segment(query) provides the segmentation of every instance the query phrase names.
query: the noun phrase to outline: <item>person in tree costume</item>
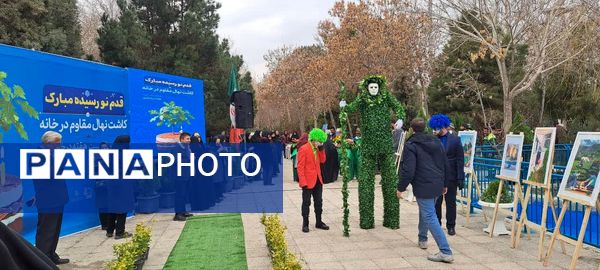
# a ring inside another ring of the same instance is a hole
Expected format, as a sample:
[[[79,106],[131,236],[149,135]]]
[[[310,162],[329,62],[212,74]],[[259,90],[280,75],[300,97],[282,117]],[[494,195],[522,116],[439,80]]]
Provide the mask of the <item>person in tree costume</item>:
[[[340,117],[340,123],[346,123],[347,113],[359,111],[361,126],[360,164],[359,177],[359,202],[360,228],[365,229],[374,228],[374,186],[375,172],[378,164],[381,170],[382,179],[381,183],[384,202],[384,217],[383,226],[388,228],[395,229],[399,228],[399,201],[396,196],[397,176],[394,164],[394,154],[392,135],[390,128],[391,117],[390,110],[395,112],[397,119],[405,119],[405,109],[387,89],[387,83],[384,75],[366,76],[359,84],[359,93],[353,102],[346,104],[344,94],[341,94],[340,106],[342,110]]]

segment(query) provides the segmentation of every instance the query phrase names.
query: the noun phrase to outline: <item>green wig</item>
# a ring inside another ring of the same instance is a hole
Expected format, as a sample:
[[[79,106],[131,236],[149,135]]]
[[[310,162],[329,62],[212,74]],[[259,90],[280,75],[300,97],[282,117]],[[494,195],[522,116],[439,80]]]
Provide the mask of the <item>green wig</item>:
[[[309,133],[309,141],[318,141],[322,143],[323,143],[327,140],[327,136],[325,132],[322,130],[317,128],[313,128]]]

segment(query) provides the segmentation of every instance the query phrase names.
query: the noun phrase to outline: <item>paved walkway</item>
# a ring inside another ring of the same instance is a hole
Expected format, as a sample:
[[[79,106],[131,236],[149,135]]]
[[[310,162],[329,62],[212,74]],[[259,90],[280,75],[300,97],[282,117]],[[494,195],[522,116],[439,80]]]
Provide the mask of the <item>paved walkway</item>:
[[[126,239],[117,240],[105,237],[105,232],[98,228],[94,228],[86,231],[61,238],[58,245],[57,253],[61,256],[72,260],[69,264],[59,266],[63,269],[105,269],[106,264],[114,258],[112,246],[116,243],[121,243],[127,241]],[[137,215],[127,220],[126,225],[126,231],[135,232],[135,225],[140,222],[144,222],[152,228],[152,234],[150,246],[150,251],[148,259],[145,263],[144,269],[162,269],[185,224],[184,222],[173,222],[173,214],[154,214],[150,215]]]
[[[284,160],[284,212],[281,216],[283,222],[287,227],[287,239],[290,249],[300,259],[305,269],[490,269],[565,269],[569,264],[573,248],[567,244],[567,255],[561,254],[557,244],[550,267],[545,268],[536,259],[537,241],[522,239],[519,249],[511,249],[509,245],[510,237],[506,236],[490,238],[481,230],[485,227],[482,216],[471,217],[471,223],[467,225],[463,216],[459,215],[457,222],[457,235],[448,238],[455,255],[455,263],[445,264],[429,262],[425,257],[429,254],[438,252],[432,237],[427,251],[417,248],[417,236],[418,211],[415,203],[401,202],[400,230],[392,230],[382,227],[382,201],[380,189],[376,188],[376,228],[371,230],[363,230],[358,227],[357,181],[350,182],[351,236],[347,238],[342,236],[342,212],[341,181],[326,185],[324,191],[324,221],[331,227],[331,231],[314,230],[314,217],[311,212],[311,232],[307,234],[301,232],[301,192],[296,183],[291,180],[291,162]],[[71,259],[72,263],[62,266],[61,269],[103,269],[107,262],[113,259],[112,248],[113,244],[125,241],[106,238],[103,232],[97,228],[63,238],[59,242],[58,253],[62,256]],[[185,224],[184,222],[173,222],[170,214],[156,214],[154,215],[138,215],[128,220],[126,229],[132,233],[137,222],[147,222],[152,228],[152,239],[149,257],[143,269],[162,269]],[[272,269],[264,235],[264,229],[260,221],[261,214],[242,214],[244,228],[248,269]],[[600,261],[600,251],[587,247],[582,252],[577,269],[599,269]]]
[[[303,260],[304,267],[310,269],[399,269],[403,268],[424,269],[563,269],[569,266],[573,248],[567,245],[567,255],[561,254],[558,244],[551,260],[551,266],[546,268],[537,259],[537,241],[522,239],[519,249],[510,249],[510,236],[504,236],[491,238],[481,230],[486,227],[480,214],[473,217],[467,226],[464,216],[459,215],[457,219],[457,235],[448,237],[455,259],[453,264],[434,263],[427,260],[426,255],[439,252],[431,235],[428,250],[422,250],[417,247],[417,235],[418,211],[416,203],[401,201],[400,230],[390,230],[382,226],[383,205],[380,187],[376,187],[375,210],[376,228],[371,230],[359,229],[357,181],[350,182],[350,238],[342,237],[342,207],[341,180],[327,185],[324,190],[324,220],[332,229],[328,231],[316,230],[314,226],[314,216],[311,211],[311,233],[301,233],[301,191],[291,179],[291,173],[286,173],[284,181],[284,211],[282,219],[288,227],[287,236],[288,244],[293,252]],[[582,253],[576,269],[599,269],[600,261],[600,253],[588,247]],[[290,162],[286,160],[284,166],[285,173],[291,171]]]

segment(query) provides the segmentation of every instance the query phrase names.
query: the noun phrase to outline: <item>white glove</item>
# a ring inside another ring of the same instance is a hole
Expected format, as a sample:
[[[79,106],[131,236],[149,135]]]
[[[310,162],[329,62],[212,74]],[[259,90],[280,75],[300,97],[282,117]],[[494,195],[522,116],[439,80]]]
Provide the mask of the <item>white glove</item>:
[[[339,107],[341,108],[345,108],[343,107],[347,106],[347,104],[345,100],[341,100],[339,103]]]
[[[398,119],[395,124],[395,129],[398,130],[402,129],[403,125],[403,121],[402,119]]]

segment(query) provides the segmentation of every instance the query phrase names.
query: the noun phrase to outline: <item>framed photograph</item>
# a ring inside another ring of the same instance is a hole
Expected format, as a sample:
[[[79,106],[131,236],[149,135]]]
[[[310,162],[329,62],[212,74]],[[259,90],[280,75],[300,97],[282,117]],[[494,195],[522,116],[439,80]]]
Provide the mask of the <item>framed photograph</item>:
[[[501,167],[500,172],[500,176],[511,179],[515,180],[519,180],[520,172],[520,165],[524,138],[524,134],[508,134],[505,139],[503,155]]]
[[[475,156],[475,151],[477,136],[477,131],[460,131],[458,134],[459,138],[460,138],[463,149],[464,155],[464,169],[465,173],[469,173],[473,172],[473,163]]]
[[[556,127],[544,127],[542,128],[536,128],[531,153],[528,172],[527,175],[526,182],[542,184],[545,186],[549,186],[548,177],[552,169],[553,155],[555,148]]]
[[[576,138],[563,178],[560,185],[558,196],[580,201],[588,205],[595,205],[600,189],[600,183],[598,179],[600,176],[600,132],[579,132]]]

